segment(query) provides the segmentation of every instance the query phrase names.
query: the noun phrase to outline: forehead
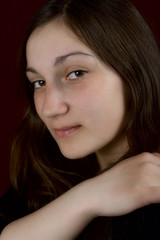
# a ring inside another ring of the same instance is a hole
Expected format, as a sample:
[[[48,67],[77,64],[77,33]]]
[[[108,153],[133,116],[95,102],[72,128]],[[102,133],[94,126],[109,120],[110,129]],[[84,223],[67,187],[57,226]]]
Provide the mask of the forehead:
[[[44,25],[40,27],[39,27],[33,31],[28,40],[26,50],[29,55],[33,54],[37,49],[37,51],[41,51],[45,50],[47,53],[47,48],[48,50],[48,55],[50,51],[54,49],[54,52],[59,55],[61,55],[65,53],[70,52],[74,50],[79,51],[81,50],[86,51],[89,53],[92,53],[92,51],[69,29],[61,19],[57,19],[51,21]]]

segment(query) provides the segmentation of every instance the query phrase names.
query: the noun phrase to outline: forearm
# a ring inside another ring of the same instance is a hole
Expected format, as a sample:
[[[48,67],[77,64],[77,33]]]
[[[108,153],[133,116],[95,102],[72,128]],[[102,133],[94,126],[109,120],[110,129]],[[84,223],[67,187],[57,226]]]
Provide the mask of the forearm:
[[[6,227],[2,233],[0,239],[3,240],[36,240],[34,239],[43,240],[70,240],[75,238],[85,227],[91,220],[91,218],[88,210],[89,208],[87,203],[85,199],[84,201],[81,193],[80,195],[79,186],[72,189],[64,194],[63,195],[39,210],[25,217],[13,222]]]
[[[70,190],[57,199],[41,209],[30,215],[8,225],[3,232],[1,236],[1,240],[56,240],[71,240],[75,238],[94,217],[103,216],[118,216],[126,214],[136,209],[152,203],[160,203],[160,178],[159,174],[160,168],[160,154],[152,154],[144,153],[125,160],[115,166],[102,174],[81,183]]]

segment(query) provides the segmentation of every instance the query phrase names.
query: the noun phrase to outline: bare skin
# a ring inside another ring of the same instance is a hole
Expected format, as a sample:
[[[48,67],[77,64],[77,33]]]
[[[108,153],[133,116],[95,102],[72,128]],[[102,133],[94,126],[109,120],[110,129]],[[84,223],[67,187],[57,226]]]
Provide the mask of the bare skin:
[[[160,203],[160,154],[156,154],[144,153],[131,158],[130,158],[119,163],[109,170],[102,174],[89,180],[83,182],[71,189],[60,197],[34,213],[29,215],[10,224],[3,231],[0,238],[2,240],[33,240],[37,239],[42,240],[46,239],[47,240],[72,240],[79,234],[91,220],[98,216],[117,216],[126,214],[143,206],[153,203]]]
[[[57,142],[63,155],[71,159],[83,157],[91,153],[96,152],[101,169],[108,168],[116,162],[126,151],[128,147],[123,137],[119,135],[125,115],[126,109],[126,90],[122,79],[114,70],[100,62],[96,55],[77,39],[73,33],[66,28],[62,22],[52,22],[36,30],[31,37],[27,46],[27,75],[29,80],[34,86],[34,100],[36,109],[39,116],[46,125],[53,137]],[[8,225],[1,234],[0,240],[73,240],[95,217],[102,216],[120,216],[152,203],[160,203],[160,154],[143,153],[118,163],[107,171],[98,176],[85,181],[77,185],[58,198],[37,211]],[[65,40],[65,45],[61,39]]]

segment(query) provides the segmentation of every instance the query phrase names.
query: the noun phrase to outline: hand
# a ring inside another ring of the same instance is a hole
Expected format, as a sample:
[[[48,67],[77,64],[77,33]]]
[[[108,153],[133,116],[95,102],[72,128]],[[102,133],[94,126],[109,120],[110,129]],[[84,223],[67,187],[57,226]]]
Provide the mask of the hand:
[[[160,202],[160,154],[156,153],[152,154],[148,153],[143,153],[125,160],[119,163],[109,170],[102,174],[82,183],[85,190],[84,194],[86,195],[87,202],[90,209],[90,214],[93,214],[93,217],[102,216],[114,216],[123,215],[128,213],[136,209],[152,203],[156,203]]]
[[[119,163],[109,170],[102,174],[91,179],[85,181],[77,185],[52,202],[48,204],[44,207],[29,215],[10,224],[5,228],[0,237],[1,239],[16,240],[32,240],[37,239],[41,240],[45,239],[48,240],[52,239],[67,240],[74,239],[92,219],[98,216],[116,216],[126,214],[136,209],[151,203],[156,203],[160,202],[160,155],[155,153],[155,154],[144,153],[125,160]]]

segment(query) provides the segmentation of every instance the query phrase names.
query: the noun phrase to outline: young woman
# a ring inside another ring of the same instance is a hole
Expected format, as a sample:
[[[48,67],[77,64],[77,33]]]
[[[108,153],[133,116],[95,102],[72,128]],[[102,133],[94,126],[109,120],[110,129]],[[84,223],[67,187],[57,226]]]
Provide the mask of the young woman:
[[[28,30],[22,51],[21,67],[22,73],[21,82],[23,79],[29,105],[12,147],[11,176],[13,186],[1,201],[3,231],[1,235],[1,240],[28,240],[37,239],[42,240],[101,239],[159,239],[160,235],[159,219],[160,213],[160,152],[160,74],[159,51],[150,30],[135,8],[127,0],[51,0],[42,7],[33,20]]]

